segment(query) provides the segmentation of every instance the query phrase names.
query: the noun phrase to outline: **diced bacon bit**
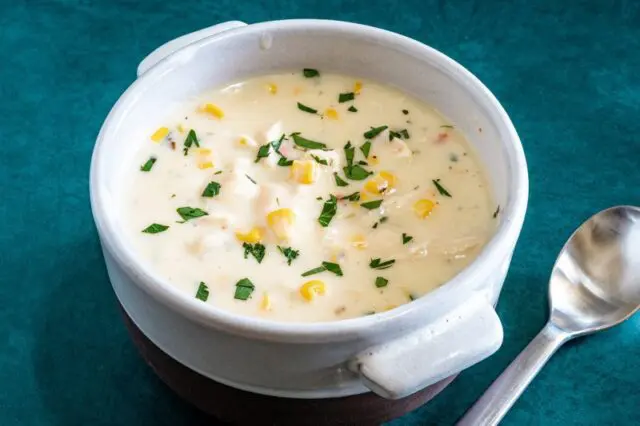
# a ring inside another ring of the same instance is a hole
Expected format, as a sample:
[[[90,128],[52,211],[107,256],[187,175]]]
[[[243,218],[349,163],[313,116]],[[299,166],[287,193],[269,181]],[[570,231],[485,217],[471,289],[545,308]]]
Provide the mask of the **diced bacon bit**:
[[[175,150],[176,146],[176,142],[172,140],[171,142],[170,140],[170,148],[173,150]]]
[[[438,134],[436,141],[436,143],[445,143],[449,135],[447,132],[442,132]]]

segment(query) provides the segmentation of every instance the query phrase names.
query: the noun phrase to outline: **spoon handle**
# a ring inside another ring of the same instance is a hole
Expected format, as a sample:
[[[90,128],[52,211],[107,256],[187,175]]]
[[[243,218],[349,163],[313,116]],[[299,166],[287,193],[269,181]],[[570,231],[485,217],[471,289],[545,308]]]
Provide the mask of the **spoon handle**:
[[[492,384],[483,395],[466,413],[456,425],[460,426],[490,426],[497,425],[537,374],[559,347],[569,339],[569,335],[549,322],[496,380]]]

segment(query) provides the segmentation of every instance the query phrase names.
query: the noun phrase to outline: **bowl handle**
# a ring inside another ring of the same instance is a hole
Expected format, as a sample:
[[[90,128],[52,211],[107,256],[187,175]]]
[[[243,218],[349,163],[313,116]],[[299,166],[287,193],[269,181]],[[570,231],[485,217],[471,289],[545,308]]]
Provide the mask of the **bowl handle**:
[[[349,369],[359,375],[364,385],[380,396],[389,399],[397,399],[402,398],[463,370],[493,354],[501,346],[503,338],[502,326],[494,308],[483,294],[477,293],[464,303],[442,317],[422,328],[391,341],[363,351],[349,361]]]
[[[187,34],[167,42],[154,50],[141,61],[137,69],[137,76],[139,77],[156,64],[163,59],[178,50],[192,43],[207,37],[232,29],[242,27],[248,25],[240,21],[229,21],[218,24]]]

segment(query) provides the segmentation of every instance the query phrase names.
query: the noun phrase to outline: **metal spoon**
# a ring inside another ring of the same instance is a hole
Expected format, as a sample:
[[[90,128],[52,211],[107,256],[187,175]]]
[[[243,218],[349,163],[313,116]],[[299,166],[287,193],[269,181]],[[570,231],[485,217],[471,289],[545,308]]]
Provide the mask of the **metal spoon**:
[[[560,253],[552,271],[549,284],[550,318],[542,330],[495,381],[459,422],[458,426],[481,426],[498,424],[540,370],[561,345],[573,338],[609,328],[627,319],[640,308],[640,208],[628,206],[618,206],[600,212],[589,219],[571,236]]]

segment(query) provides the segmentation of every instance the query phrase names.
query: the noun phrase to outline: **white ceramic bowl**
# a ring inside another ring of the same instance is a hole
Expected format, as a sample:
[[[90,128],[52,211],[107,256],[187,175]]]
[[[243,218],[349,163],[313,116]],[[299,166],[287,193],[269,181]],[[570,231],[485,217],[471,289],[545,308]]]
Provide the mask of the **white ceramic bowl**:
[[[112,287],[126,312],[149,339],[170,356],[191,369],[218,382],[252,392],[293,398],[325,398],[359,394],[371,390],[387,398],[400,398],[462,370],[494,353],[502,343],[502,327],[494,310],[524,218],[528,195],[528,174],[521,144],[509,117],[489,90],[467,70],[440,52],[411,39],[380,29],[345,22],[310,20],[290,20],[247,25],[240,22],[228,22],[176,39],[157,49],[139,65],[138,78],[119,99],[104,122],[94,150],[91,169],[91,203]],[[501,210],[497,232],[475,261],[446,284],[417,300],[384,313],[329,323],[282,323],[241,316],[219,310],[175,289],[136,253],[121,231],[118,205],[123,173],[135,148],[151,127],[183,100],[206,89],[250,76],[305,67],[363,77],[394,86],[436,107],[467,135],[485,164]]]

